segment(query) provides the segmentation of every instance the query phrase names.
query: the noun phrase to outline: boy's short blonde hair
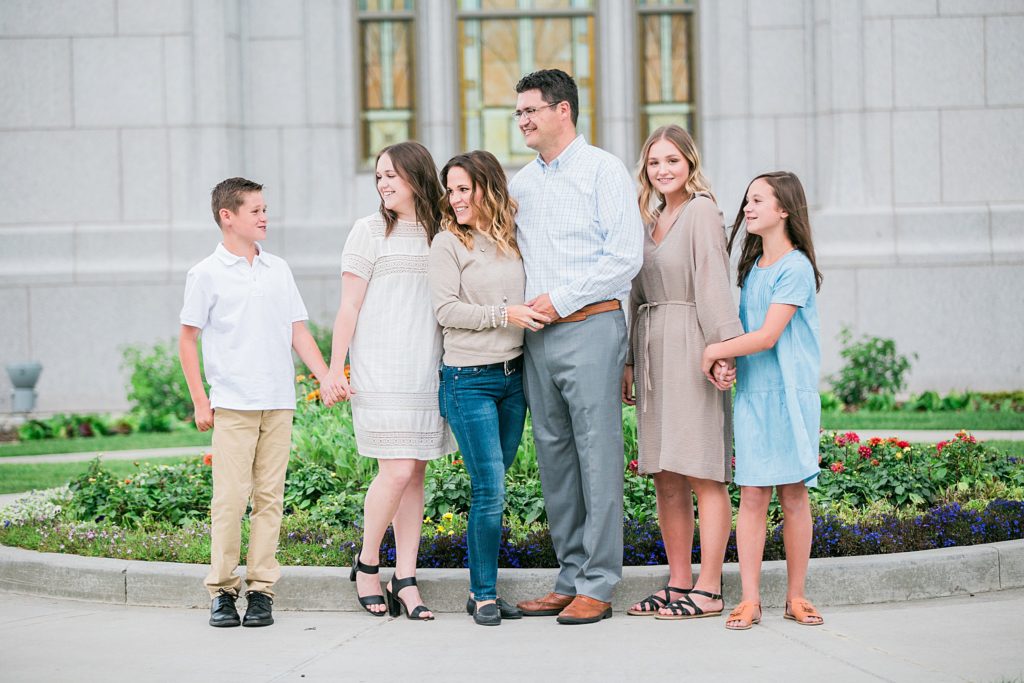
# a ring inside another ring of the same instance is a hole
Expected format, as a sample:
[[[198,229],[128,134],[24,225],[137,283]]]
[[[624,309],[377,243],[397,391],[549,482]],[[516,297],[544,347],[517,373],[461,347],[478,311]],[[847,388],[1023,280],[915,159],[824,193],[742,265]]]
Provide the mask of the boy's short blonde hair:
[[[234,214],[245,201],[245,194],[262,191],[263,185],[238,176],[221,181],[211,192],[211,204],[214,217],[219,227],[220,221],[219,211],[226,208]]]

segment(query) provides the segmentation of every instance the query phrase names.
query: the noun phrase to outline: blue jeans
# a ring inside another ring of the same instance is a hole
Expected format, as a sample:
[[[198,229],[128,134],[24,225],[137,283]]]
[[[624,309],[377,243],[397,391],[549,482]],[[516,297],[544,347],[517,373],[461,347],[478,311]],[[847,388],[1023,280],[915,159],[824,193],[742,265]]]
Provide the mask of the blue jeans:
[[[497,564],[505,490],[505,474],[514,461],[524,428],[526,404],[523,392],[521,366],[508,372],[502,365],[455,367],[442,365],[440,373],[439,402],[442,416],[446,417],[458,442],[464,463],[470,475],[472,492],[467,538],[470,570],[470,588],[476,600],[491,600],[496,598]]]

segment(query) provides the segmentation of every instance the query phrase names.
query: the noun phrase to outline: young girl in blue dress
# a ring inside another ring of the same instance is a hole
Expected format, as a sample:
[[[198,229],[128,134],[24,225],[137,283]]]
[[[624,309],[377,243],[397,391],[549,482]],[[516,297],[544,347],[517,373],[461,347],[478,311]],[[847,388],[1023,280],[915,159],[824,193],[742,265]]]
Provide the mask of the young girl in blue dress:
[[[784,514],[784,542],[788,573],[785,617],[803,625],[821,625],[824,620],[804,594],[812,537],[812,524],[807,487],[815,485],[819,471],[818,454],[820,407],[818,384],[820,365],[819,323],[815,297],[823,278],[816,265],[804,190],[797,176],[786,171],[760,175],[750,183],[734,224],[728,246],[730,252],[744,222],[746,226],[738,269],[741,298],[739,316],[746,334],[705,348],[701,366],[710,381],[717,383],[711,368],[717,359],[737,358],[737,387],[734,411],[736,464],[734,478],[742,493],[736,529],[743,597],[725,623],[728,629],[745,630],[760,621],[760,571],[765,541],[767,511],[774,486]]]

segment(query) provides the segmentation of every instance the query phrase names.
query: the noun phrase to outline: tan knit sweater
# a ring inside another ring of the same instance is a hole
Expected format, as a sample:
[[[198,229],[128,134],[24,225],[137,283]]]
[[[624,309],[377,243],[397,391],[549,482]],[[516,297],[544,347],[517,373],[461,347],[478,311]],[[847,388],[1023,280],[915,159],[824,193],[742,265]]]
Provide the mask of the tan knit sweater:
[[[468,366],[489,364],[512,359],[523,353],[523,329],[512,325],[501,327],[500,307],[503,302],[508,306],[524,303],[525,276],[521,258],[499,253],[494,242],[479,233],[474,233],[474,246],[470,252],[451,232],[442,232],[433,239],[428,262],[428,275],[435,314],[443,329],[444,363],[449,366]]]

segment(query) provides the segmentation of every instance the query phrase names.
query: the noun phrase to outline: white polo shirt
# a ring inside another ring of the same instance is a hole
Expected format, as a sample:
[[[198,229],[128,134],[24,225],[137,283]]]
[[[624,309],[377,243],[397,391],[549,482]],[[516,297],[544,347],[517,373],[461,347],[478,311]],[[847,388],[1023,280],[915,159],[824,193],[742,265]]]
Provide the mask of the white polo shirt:
[[[259,247],[251,265],[244,257],[234,255],[219,243],[214,253],[190,269],[187,276],[183,307],[180,314],[180,323],[201,329],[202,349],[206,379],[210,385],[211,406],[239,410],[295,409],[296,399],[292,354],[292,323],[306,320],[308,316],[290,269],[283,259],[272,255]]]

